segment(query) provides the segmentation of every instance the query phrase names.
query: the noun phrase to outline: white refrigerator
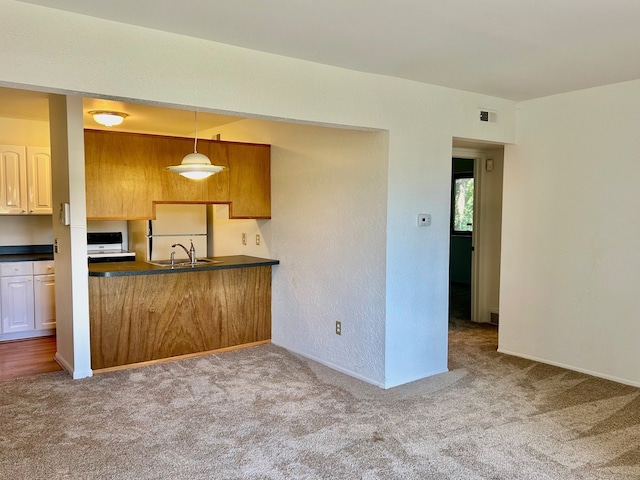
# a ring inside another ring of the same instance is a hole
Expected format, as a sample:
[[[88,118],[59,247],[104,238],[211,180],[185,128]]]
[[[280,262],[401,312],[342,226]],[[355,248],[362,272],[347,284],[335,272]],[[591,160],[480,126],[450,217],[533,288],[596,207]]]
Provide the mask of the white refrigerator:
[[[198,258],[207,257],[208,234],[207,229],[207,209],[205,204],[156,204],[156,220],[147,220],[146,248],[146,260],[151,261],[166,260],[170,258],[171,252],[175,251],[175,260],[188,259],[188,254],[179,246],[173,247],[174,244],[183,244],[188,251],[192,240]]]

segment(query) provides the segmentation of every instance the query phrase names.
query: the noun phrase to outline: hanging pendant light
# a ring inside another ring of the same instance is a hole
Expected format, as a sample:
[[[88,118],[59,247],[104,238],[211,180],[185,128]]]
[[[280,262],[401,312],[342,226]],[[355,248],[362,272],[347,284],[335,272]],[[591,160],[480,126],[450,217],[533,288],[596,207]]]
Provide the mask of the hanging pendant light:
[[[194,152],[189,154],[184,157],[180,165],[165,167],[169,170],[190,179],[204,179],[225,169],[224,166],[213,165],[210,160],[206,155],[197,152],[197,110],[194,114],[195,129],[194,142]]]

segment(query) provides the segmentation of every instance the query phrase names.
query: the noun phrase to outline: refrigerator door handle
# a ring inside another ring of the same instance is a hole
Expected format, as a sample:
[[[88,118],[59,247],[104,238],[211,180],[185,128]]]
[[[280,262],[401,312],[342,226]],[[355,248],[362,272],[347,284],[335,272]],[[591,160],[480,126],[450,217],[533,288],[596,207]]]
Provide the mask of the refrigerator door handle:
[[[148,250],[149,260],[150,260],[154,257],[152,256],[153,250],[153,223],[150,219],[148,222],[148,236],[147,234],[148,242]]]

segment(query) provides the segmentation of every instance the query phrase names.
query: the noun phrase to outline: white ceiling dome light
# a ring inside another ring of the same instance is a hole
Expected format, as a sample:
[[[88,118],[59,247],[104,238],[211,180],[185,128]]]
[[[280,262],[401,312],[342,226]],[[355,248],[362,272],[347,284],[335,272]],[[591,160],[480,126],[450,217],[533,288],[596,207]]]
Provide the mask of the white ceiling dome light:
[[[120,125],[128,115],[128,114],[120,112],[110,111],[99,111],[96,110],[88,112],[93,118],[96,122],[102,125],[109,127]]]
[[[210,160],[206,155],[197,152],[197,110],[194,114],[195,129],[194,140],[194,152],[189,154],[184,157],[180,165],[165,167],[171,171],[177,173],[187,178],[196,180],[199,179],[203,179],[220,172],[226,168],[222,166],[213,165]]]

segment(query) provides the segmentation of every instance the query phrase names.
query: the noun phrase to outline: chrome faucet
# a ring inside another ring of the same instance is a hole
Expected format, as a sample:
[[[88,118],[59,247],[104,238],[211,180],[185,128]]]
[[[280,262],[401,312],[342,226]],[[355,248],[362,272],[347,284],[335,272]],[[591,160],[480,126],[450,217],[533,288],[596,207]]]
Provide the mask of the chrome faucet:
[[[188,257],[192,266],[196,265],[196,252],[192,240],[190,240],[190,248],[188,249],[182,244],[181,243],[177,243],[172,245],[172,249],[178,246],[182,248],[184,250]]]

